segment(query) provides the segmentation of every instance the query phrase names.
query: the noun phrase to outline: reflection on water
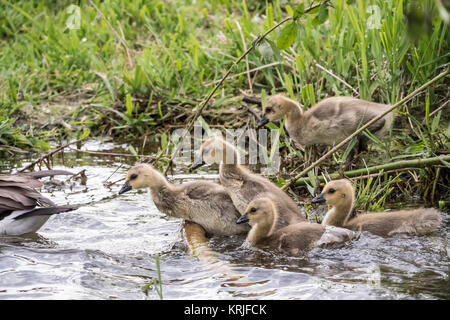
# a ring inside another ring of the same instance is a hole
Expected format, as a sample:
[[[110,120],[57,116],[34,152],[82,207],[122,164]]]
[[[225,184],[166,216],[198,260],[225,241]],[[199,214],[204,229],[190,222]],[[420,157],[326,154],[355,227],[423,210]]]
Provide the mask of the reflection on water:
[[[449,241],[448,222],[436,235],[428,237],[410,237],[402,236],[386,239],[363,233],[359,239],[341,249],[327,249],[317,248],[302,257],[287,257],[244,247],[242,237],[214,237],[209,242],[218,260],[211,265],[189,254],[182,236],[183,221],[161,214],[149,199],[146,192],[131,192],[117,197],[120,183],[107,188],[102,184],[120,165],[125,163],[109,181],[114,181],[123,177],[133,158],[101,156],[76,152],[65,152],[63,161],[61,156],[55,160],[56,167],[78,172],[86,168],[87,184],[82,186],[78,181],[65,183],[47,182],[42,192],[58,204],[90,204],[75,211],[51,217],[38,233],[21,237],[0,237],[0,299],[158,299],[156,292],[150,291],[147,297],[140,288],[156,276],[155,254],[160,254],[164,299],[406,299],[423,299],[450,298],[448,245]],[[84,145],[84,149],[126,152],[127,147],[96,140]],[[3,173],[25,166],[29,160],[18,162],[1,161]],[[226,275],[223,270],[224,266],[230,270],[233,276]],[[56,181],[65,181],[60,176]]]

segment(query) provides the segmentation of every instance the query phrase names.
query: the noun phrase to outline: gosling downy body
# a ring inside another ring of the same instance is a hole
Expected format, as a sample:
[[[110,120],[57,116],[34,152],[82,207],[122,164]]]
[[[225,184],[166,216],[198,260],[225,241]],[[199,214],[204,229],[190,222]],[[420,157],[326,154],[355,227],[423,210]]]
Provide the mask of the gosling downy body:
[[[241,223],[248,222],[252,227],[247,237],[247,241],[253,246],[261,248],[273,249],[291,255],[297,255],[303,252],[318,246],[331,246],[343,243],[350,240],[355,236],[354,232],[342,228],[332,227],[327,227],[322,225],[306,222],[302,222],[290,225],[276,230],[275,226],[280,215],[273,201],[269,198],[261,197],[250,202],[245,213],[236,222]]]
[[[38,180],[40,178],[58,175],[72,175],[72,173],[61,170],[48,170],[44,171],[6,175],[0,175],[0,235],[6,235],[17,236],[25,234],[37,232],[42,226],[49,219],[51,215],[74,210],[78,208],[77,206],[58,206],[49,199],[41,195],[36,189],[42,187],[43,183]]]
[[[200,149],[201,158],[199,162],[193,164],[193,169],[197,168],[205,164],[220,163],[219,172],[219,177],[221,185],[227,190],[236,208],[243,214],[251,201],[263,194],[274,202],[277,209],[281,214],[277,220],[276,229],[283,227],[289,224],[305,221],[305,219],[297,205],[288,195],[267,179],[259,175],[254,174],[239,164],[239,158],[237,149],[232,145],[219,137],[213,137],[204,142]]]
[[[291,139],[295,142],[305,147],[315,145],[335,145],[343,140],[367,122],[386,111],[390,105],[376,103],[345,96],[327,98],[319,102],[304,113],[297,102],[282,95],[278,94],[270,97],[264,110],[264,114],[258,125],[259,127],[271,121],[279,121],[286,115],[285,127]],[[388,132],[393,120],[392,111],[368,128],[373,134],[380,138]],[[360,141],[359,150],[365,149],[366,138],[362,134],[359,138]]]
[[[139,164],[132,167],[128,172],[126,180],[119,193],[119,195],[132,189],[148,188],[152,198],[158,210],[170,216],[181,218],[188,221],[196,223],[203,227],[208,234],[213,235],[229,235],[245,233],[249,230],[249,225],[236,225],[235,221],[240,215],[239,211],[235,208],[231,199],[225,189],[217,183],[206,181],[198,181],[181,184],[171,184],[163,175],[148,164]]]
[[[326,203],[332,206],[325,216],[322,224],[346,228],[358,231],[366,231],[384,237],[400,234],[425,235],[433,232],[440,226],[442,219],[441,215],[438,210],[431,208],[423,208],[412,210],[406,210],[387,212],[375,212],[360,214],[353,218],[350,217],[353,209],[354,199],[354,190],[350,180],[342,179],[328,182],[322,191],[323,192],[313,199],[312,203]]]

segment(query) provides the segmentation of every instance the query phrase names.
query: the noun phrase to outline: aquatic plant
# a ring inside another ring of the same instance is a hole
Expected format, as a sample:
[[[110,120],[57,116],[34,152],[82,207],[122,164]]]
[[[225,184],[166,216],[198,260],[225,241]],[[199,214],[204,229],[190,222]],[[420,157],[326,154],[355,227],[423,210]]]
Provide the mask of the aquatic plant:
[[[155,290],[158,295],[161,301],[162,299],[163,301],[162,283],[161,276],[160,263],[159,254],[155,254],[155,262],[157,270],[157,278],[152,278],[152,280],[142,287],[142,289],[145,295],[148,296],[149,290]]]

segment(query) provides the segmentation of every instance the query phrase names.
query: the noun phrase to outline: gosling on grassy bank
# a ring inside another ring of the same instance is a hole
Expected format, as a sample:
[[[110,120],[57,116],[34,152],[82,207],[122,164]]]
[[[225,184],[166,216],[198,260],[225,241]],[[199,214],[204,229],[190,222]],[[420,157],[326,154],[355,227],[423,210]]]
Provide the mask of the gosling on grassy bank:
[[[423,208],[412,210],[406,210],[387,212],[372,212],[361,214],[353,218],[351,218],[355,198],[353,184],[348,180],[342,179],[328,182],[325,186],[320,194],[312,200],[312,203],[326,203],[332,207],[326,214],[322,223],[324,225],[342,227],[358,231],[367,231],[379,236],[386,237],[398,234],[425,235],[434,232],[441,224],[442,218],[440,212],[433,208]]]
[[[304,147],[315,145],[336,145],[350,135],[367,122],[380,115],[390,108],[390,105],[371,102],[346,96],[326,98],[304,112],[297,102],[282,95],[278,94],[269,98],[258,126],[260,127],[271,121],[279,121],[286,115],[285,127],[291,139],[296,143]],[[393,119],[393,114],[392,111],[370,126],[368,130],[380,139],[390,130]],[[367,139],[363,134],[359,134],[358,139],[357,147],[358,152],[366,149]]]
[[[235,221],[240,215],[239,211],[235,208],[231,199],[226,190],[219,184],[207,181],[198,181],[179,184],[172,184],[159,172],[149,164],[136,164],[128,171],[126,180],[119,192],[120,195],[132,189],[148,188],[150,192],[151,197],[159,211],[173,217],[181,218],[188,221],[196,223],[203,227],[209,235],[230,235],[246,233],[249,229],[249,225],[236,225]]]
[[[219,137],[212,137],[204,142],[199,151],[199,160],[191,167],[195,169],[206,164],[220,163],[219,172],[219,177],[220,183],[228,192],[236,208],[243,214],[251,201],[262,194],[264,194],[274,201],[277,211],[281,213],[277,221],[276,229],[280,228],[290,224],[305,221],[305,218],[296,204],[288,195],[266,178],[251,172],[239,164],[239,155],[237,149],[231,144]]]
[[[248,222],[252,227],[247,236],[247,240],[252,246],[264,249],[269,249],[276,250],[291,255],[296,255],[318,246],[327,246],[341,244],[352,239],[356,233],[346,229],[334,227],[328,227],[318,224],[303,222],[292,224],[276,230],[275,227],[280,216],[280,212],[278,211],[274,202],[263,196],[250,202],[244,214],[237,221],[237,223],[244,223]]]
[[[51,215],[72,211],[78,208],[78,206],[69,205],[65,206],[57,206],[54,202],[40,194],[36,189],[42,187],[43,183],[37,179],[59,175],[72,175],[71,172],[60,170],[48,170],[44,171],[14,174],[8,175],[0,175],[0,235],[6,235],[17,236],[37,232],[47,221]]]

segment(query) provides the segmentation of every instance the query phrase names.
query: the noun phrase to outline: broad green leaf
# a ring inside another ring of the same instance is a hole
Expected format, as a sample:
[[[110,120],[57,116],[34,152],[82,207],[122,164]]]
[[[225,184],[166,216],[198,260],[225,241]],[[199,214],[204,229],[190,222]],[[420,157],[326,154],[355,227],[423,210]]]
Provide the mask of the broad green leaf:
[[[297,19],[301,18],[304,13],[304,3],[300,3],[302,4],[299,4],[294,13],[293,18],[295,20],[299,20]]]
[[[294,11],[290,5],[286,5],[285,9],[288,16],[292,16],[294,15]]]
[[[328,19],[328,9],[325,3],[324,3],[319,7],[319,11],[317,15],[312,22],[314,26],[316,26],[322,24]]]
[[[277,45],[280,50],[285,50],[289,48],[294,42],[297,36],[298,30],[298,26],[296,22],[291,22],[282,29],[279,36],[277,40]]]

